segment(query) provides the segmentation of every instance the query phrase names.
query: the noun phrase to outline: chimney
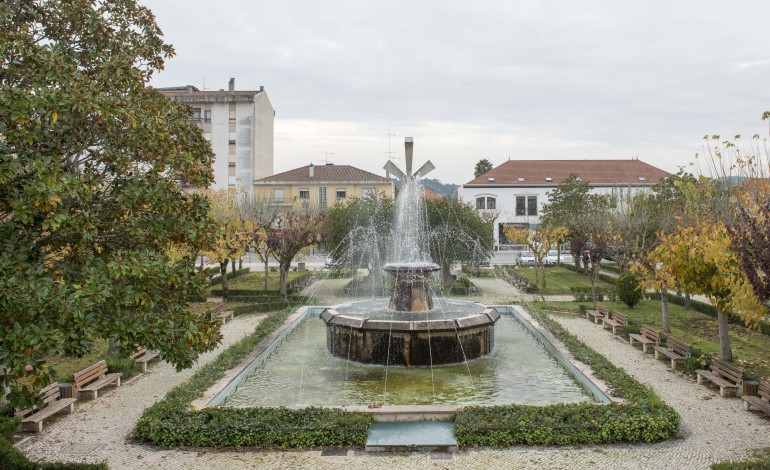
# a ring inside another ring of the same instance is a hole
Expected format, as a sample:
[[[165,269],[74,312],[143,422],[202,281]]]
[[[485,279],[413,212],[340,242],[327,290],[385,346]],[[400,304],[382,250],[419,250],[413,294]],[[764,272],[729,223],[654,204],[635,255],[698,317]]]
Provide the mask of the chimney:
[[[309,177],[312,178],[314,177],[314,166],[312,162],[309,167]]]
[[[230,78],[228,86],[229,88],[229,92],[234,92],[235,90],[234,78]]]
[[[259,91],[262,92],[264,91],[264,86],[260,86],[260,87]]]

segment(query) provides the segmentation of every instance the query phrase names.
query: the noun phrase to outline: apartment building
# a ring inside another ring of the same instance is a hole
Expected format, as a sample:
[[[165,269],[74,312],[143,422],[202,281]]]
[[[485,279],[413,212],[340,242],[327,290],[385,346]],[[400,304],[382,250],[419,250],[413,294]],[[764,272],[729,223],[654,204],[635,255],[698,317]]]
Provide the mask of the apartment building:
[[[159,92],[176,102],[188,105],[192,108],[191,118],[201,126],[205,137],[209,140],[216,157],[213,166],[216,189],[239,187],[251,193],[254,181],[272,175],[274,162],[274,124],[275,112],[264,88],[260,86],[259,90],[235,90],[235,78],[230,78],[227,90],[201,90],[191,85],[178,87],[158,88]]]

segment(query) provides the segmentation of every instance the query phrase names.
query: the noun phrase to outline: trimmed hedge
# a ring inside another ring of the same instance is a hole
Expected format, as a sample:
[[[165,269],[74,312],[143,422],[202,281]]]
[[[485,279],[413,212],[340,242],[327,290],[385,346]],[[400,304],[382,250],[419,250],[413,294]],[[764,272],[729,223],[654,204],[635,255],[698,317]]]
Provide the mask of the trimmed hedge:
[[[185,383],[173,389],[161,400],[147,409],[137,423],[134,433],[136,439],[162,447],[183,446],[251,446],[298,447],[364,445],[372,418],[369,414],[345,412],[331,409],[308,408],[303,410],[292,410],[284,408],[207,408],[203,410],[191,410],[188,405],[201,395],[286,320],[290,312],[286,310],[270,314],[256,327],[255,331],[224,351],[211,363],[203,367]]]
[[[235,271],[231,271],[226,274],[229,281],[239,276],[247,274],[250,272],[250,268],[242,268]],[[209,284],[211,286],[221,283],[221,274],[218,274],[211,277]],[[217,269],[219,268],[214,268]]]
[[[591,366],[596,376],[610,384],[614,395],[626,399],[627,403],[603,405],[583,403],[551,405],[542,407],[519,405],[485,407],[475,406],[462,408],[455,416],[455,434],[461,446],[564,445],[632,442],[656,442],[677,436],[680,420],[678,413],[662,401],[651,388],[640,383],[624,371],[590,348],[551,319],[532,312],[535,317],[563,342],[577,359]]]
[[[571,291],[575,301],[580,302],[592,301],[592,287],[571,287],[570,290]],[[606,289],[596,288],[596,297],[598,302],[604,301],[606,299],[613,302],[617,300],[617,291]]]

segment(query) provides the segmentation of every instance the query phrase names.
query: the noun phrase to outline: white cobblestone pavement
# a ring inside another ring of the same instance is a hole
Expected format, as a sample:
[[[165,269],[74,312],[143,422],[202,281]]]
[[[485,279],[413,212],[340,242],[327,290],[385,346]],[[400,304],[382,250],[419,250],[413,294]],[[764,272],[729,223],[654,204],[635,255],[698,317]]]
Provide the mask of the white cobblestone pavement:
[[[253,330],[261,316],[243,315],[223,327],[224,344],[216,351],[203,355],[194,368],[177,373],[171,365],[163,363],[152,365],[147,374],[127,385],[110,391],[91,402],[78,402],[74,415],[65,415],[47,425],[43,433],[27,442],[21,450],[33,460],[44,461],[94,462],[106,461],[112,469],[207,469],[328,468],[476,468],[480,469],[525,468],[608,468],[619,469],[670,468],[708,468],[711,463],[732,459],[748,458],[752,450],[770,446],[770,420],[759,413],[743,411],[741,400],[736,398],[721,399],[714,391],[667,370],[665,364],[614,337],[606,330],[582,318],[556,317],[564,327],[641,381],[652,386],[663,399],[682,415],[682,437],[671,441],[646,445],[616,445],[548,448],[544,447],[524,447],[463,450],[453,456],[423,453],[378,455],[352,449],[342,456],[321,456],[320,450],[298,451],[179,449],[160,449],[131,442],[130,435],[143,410],[161,398],[167,391],[186,380],[200,367],[211,360],[223,349]],[[516,298],[516,291],[501,280],[482,280],[483,300],[493,303]]]

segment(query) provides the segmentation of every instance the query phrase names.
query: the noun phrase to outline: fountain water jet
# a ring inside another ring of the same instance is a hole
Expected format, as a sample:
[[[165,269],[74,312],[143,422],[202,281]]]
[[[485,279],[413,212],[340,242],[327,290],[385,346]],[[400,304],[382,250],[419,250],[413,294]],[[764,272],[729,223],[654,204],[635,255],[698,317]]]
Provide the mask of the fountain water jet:
[[[426,231],[424,207],[418,178],[430,172],[434,167],[430,160],[412,174],[413,140],[407,136],[405,143],[406,174],[389,161],[384,168],[401,180],[401,190],[397,200],[397,216],[394,229],[393,262],[386,264],[384,270],[394,276],[394,288],[388,304],[389,318],[384,319],[378,313],[379,303],[363,302],[326,309],[320,316],[327,325],[327,345],[330,352],[335,356],[359,362],[387,365],[420,366],[458,363],[490,354],[494,346],[494,324],[499,318],[499,312],[468,302],[440,301],[437,309],[432,297],[429,275],[441,268],[429,258],[425,235]]]

